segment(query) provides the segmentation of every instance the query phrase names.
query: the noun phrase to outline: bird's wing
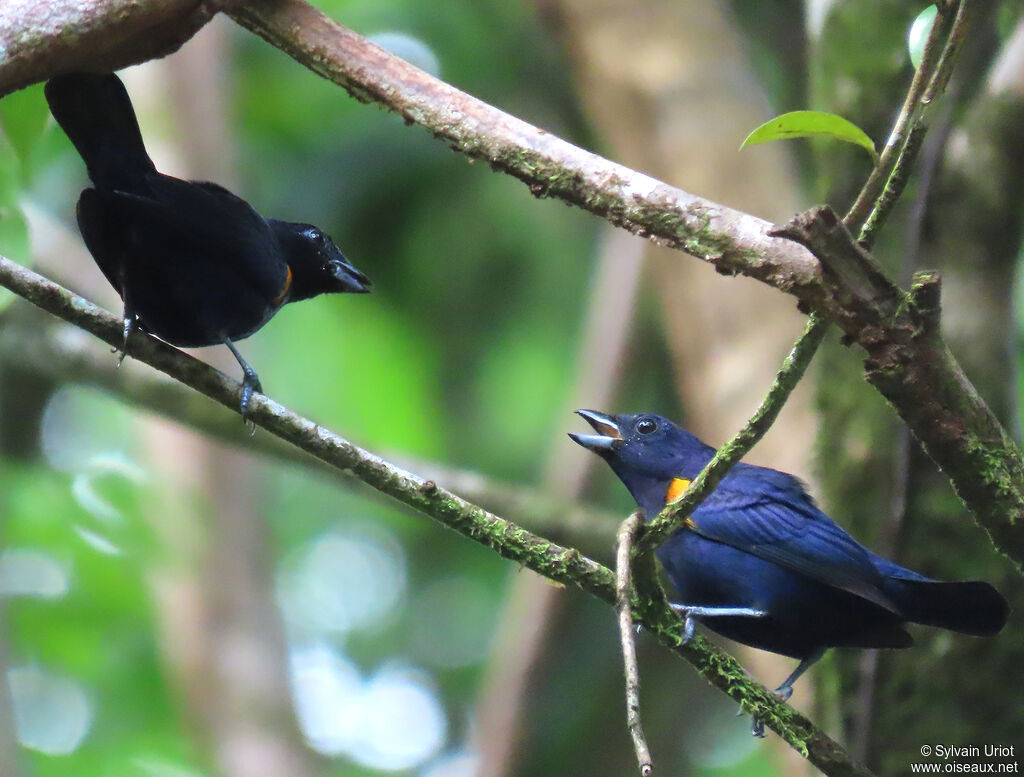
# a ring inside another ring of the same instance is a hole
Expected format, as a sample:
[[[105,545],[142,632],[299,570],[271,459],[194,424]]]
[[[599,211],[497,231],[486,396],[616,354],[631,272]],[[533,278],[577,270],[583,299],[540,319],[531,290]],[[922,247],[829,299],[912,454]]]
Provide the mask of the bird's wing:
[[[691,517],[689,527],[704,537],[727,544],[831,586],[850,592],[897,614],[900,609],[882,592],[883,577],[872,562],[869,552],[817,508],[795,478],[772,472],[773,479],[768,483],[756,476],[729,477],[698,508]]]
[[[118,191],[93,191],[88,209],[96,212],[92,222],[108,224],[104,227],[92,226],[90,231],[102,233],[107,247],[116,246],[120,262],[171,262],[180,273],[189,271],[185,264],[192,263],[204,273],[215,273],[228,278],[231,282],[252,286],[269,299],[279,292],[287,268],[277,254],[277,243],[266,222],[243,200],[214,184],[196,184],[160,175],[151,177],[147,194]],[[88,229],[79,218],[84,233]]]

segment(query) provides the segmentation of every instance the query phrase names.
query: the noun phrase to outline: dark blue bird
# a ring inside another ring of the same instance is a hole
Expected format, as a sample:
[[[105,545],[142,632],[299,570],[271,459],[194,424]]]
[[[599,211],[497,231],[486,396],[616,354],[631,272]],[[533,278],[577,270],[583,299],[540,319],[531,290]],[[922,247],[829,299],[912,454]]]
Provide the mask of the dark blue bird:
[[[991,636],[1000,631],[1009,613],[1007,601],[986,582],[945,582],[932,580],[878,556],[858,543],[816,506],[798,479],[782,472],[741,462],[734,466],[718,486],[656,553],[677,592],[691,635],[694,620],[720,634],[741,643],[801,660],[797,668],[775,691],[788,699],[794,681],[830,647],[907,648],[914,642],[902,625],[913,622],[978,636]],[[682,492],[712,458],[716,450],[663,417],[654,414],[610,415],[589,410],[577,411],[598,434],[569,434],[573,440],[604,458],[648,516],[653,517]]]

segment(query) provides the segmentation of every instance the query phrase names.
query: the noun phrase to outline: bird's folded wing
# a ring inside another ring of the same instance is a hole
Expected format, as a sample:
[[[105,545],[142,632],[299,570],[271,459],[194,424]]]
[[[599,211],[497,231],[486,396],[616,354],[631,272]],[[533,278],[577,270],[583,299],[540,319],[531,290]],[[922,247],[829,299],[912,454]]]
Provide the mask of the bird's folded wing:
[[[790,487],[765,488],[763,483],[752,484],[749,491],[742,484],[717,488],[691,516],[692,529],[706,538],[732,546],[826,584],[859,596],[897,614],[900,610],[881,590],[882,576],[872,562],[869,552],[816,507],[794,478]]]

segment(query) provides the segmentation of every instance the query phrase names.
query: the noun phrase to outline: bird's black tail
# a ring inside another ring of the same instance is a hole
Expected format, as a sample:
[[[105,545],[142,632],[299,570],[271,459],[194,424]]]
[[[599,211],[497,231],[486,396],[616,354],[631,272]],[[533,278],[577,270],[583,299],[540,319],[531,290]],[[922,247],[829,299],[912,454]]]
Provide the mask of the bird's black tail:
[[[976,581],[962,582],[946,582],[923,579],[909,579],[889,576],[884,586],[885,593],[891,597],[909,621],[978,636],[990,636],[1000,632],[1009,614],[1009,607],[1003,596],[988,583]]]
[[[103,75],[76,73],[54,77],[45,85],[45,94],[52,114],[74,145],[86,164],[90,178],[98,189],[121,189],[131,191],[135,182],[155,168],[146,151],[131,101],[120,79],[114,74]]]

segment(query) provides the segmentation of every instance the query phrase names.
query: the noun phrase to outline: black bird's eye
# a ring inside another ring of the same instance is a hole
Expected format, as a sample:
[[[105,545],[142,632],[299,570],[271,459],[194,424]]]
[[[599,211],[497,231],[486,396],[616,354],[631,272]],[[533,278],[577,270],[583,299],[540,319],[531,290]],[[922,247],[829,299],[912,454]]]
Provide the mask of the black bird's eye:
[[[318,244],[323,244],[325,240],[323,233],[316,228],[308,229],[306,233],[309,239]]]
[[[642,435],[650,434],[656,430],[657,426],[656,422],[650,419],[642,419],[637,423],[636,428],[637,432]]]

